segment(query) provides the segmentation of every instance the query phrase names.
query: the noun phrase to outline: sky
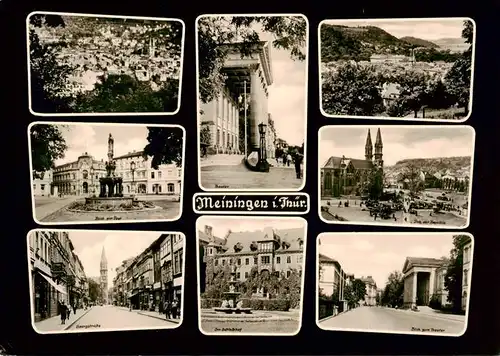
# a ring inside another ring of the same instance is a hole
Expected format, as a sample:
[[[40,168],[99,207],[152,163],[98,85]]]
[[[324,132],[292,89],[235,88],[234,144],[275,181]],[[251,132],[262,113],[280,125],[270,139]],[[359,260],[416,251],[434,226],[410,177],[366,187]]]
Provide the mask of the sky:
[[[346,127],[330,126],[321,130],[319,146],[320,164],[323,165],[330,156],[364,159],[366,139],[368,128],[371,132],[372,145],[375,144],[377,128],[380,127],[383,145],[383,158],[385,166],[390,166],[403,159],[463,156],[473,156],[473,131],[468,127],[448,126],[450,127],[441,126],[425,127],[413,126],[399,127],[383,126],[357,126]]]
[[[377,288],[383,288],[390,273],[396,270],[402,272],[406,257],[421,257],[434,258],[449,257],[453,244],[453,233],[442,233],[436,234],[422,233],[400,234],[396,233],[372,234],[347,234],[323,234],[320,238],[321,245],[318,246],[318,252],[338,261],[346,273],[355,275],[355,278],[365,277],[371,275],[377,284]]]
[[[288,144],[301,146],[305,139],[306,107],[307,103],[307,86],[306,82],[308,57],[305,61],[294,60],[290,56],[290,51],[279,49],[271,45],[270,54],[271,69],[273,78],[273,84],[269,86],[268,111],[271,114],[274,121],[278,137],[284,139]],[[261,41],[272,41],[275,39],[272,34],[263,31],[260,25],[252,27],[259,35]],[[308,53],[307,48],[304,48],[304,53]]]
[[[274,218],[270,219],[258,217],[251,217],[247,218],[241,217],[236,218],[226,217],[200,217],[197,222],[197,230],[204,231],[204,226],[207,225],[212,226],[212,235],[221,237],[225,236],[229,229],[234,232],[247,231],[255,231],[262,230],[267,227],[271,227],[278,230],[283,229],[304,228],[305,224],[304,220],[300,218]]]
[[[58,165],[75,161],[85,152],[93,156],[97,160],[107,160],[108,138],[110,132],[114,139],[114,156],[118,157],[134,150],[138,151],[143,150],[147,143],[148,130],[146,126],[127,125],[123,124],[119,125],[102,125],[90,124],[80,125],[70,124],[65,126],[57,125],[60,129],[68,147],[64,158],[56,160],[54,164]]]
[[[162,235],[158,232],[126,231],[116,231],[73,230],[69,232],[69,237],[73,244],[76,253],[83,265],[86,277],[95,277],[100,276],[100,265],[102,249],[104,245],[108,266],[108,286],[111,287],[113,278],[117,275],[115,269],[121,265],[122,261],[140,254],[154,241]]]
[[[454,19],[426,20],[416,20],[410,21],[406,20],[402,21],[398,20],[384,20],[378,21],[374,20],[364,21],[325,21],[324,23],[354,27],[363,26],[375,26],[380,28],[398,38],[409,36],[431,41],[446,38],[461,38],[464,18],[460,19],[452,18]]]

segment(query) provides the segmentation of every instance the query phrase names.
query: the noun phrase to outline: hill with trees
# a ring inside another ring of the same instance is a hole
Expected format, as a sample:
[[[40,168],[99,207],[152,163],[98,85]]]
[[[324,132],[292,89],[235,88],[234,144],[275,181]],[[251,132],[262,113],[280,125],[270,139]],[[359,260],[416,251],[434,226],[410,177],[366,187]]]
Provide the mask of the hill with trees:
[[[432,174],[436,172],[441,172],[449,170],[450,172],[469,171],[471,164],[471,156],[457,156],[455,157],[422,158],[406,159],[396,162],[394,166],[389,166],[384,169],[386,173],[396,173],[396,174],[404,172],[410,165],[419,169],[424,170]]]
[[[435,48],[439,48],[439,45],[436,44],[430,41],[410,36],[407,36],[400,38],[400,40],[408,43],[415,46],[422,47]]]

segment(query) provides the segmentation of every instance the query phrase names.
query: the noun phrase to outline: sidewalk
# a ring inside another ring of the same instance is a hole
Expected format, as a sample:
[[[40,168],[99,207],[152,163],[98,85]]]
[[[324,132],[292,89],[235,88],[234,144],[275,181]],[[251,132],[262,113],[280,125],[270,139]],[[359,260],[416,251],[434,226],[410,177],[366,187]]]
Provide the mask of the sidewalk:
[[[211,166],[230,165],[237,165],[242,164],[243,159],[245,155],[230,154],[232,155],[226,154],[218,154],[216,155],[211,155],[205,158],[200,158],[199,165],[201,167]]]
[[[86,310],[82,309],[78,309],[75,315],[72,310],[71,313],[70,318],[66,320],[65,324],[61,324],[61,320],[60,315],[55,316],[41,321],[34,324],[36,331],[40,332],[63,331],[68,329],[75,323],[85,315],[93,309],[89,308]]]
[[[151,311],[139,310],[134,309],[130,311],[141,315],[147,316],[158,319],[168,321],[177,324],[181,323],[180,322],[180,318],[176,319],[171,319],[173,318],[168,319],[164,316],[166,315],[155,311]],[[125,310],[129,311],[131,310],[129,308],[125,307],[117,307]]]
[[[41,221],[48,216],[63,208],[73,202],[78,200],[83,197],[77,196],[69,196],[71,197],[59,198],[55,198],[54,202],[35,207],[35,216],[37,220]]]
[[[440,319],[455,321],[460,322],[464,322],[466,318],[465,319],[465,315],[448,314],[433,310],[430,308],[427,310],[426,308],[422,308],[417,312],[413,311],[409,309],[393,309],[403,312],[417,314],[424,315]]]

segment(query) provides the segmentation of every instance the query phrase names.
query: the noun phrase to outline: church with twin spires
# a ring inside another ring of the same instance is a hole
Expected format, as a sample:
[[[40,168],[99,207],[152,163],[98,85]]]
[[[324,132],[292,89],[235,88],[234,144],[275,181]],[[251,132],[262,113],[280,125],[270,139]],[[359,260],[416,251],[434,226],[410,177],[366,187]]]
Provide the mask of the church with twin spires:
[[[383,146],[381,132],[379,127],[376,136],[375,145],[372,144],[371,134],[369,128],[367,134],[365,148],[365,159],[350,158],[346,157],[331,156],[320,169],[321,179],[321,197],[339,197],[342,195],[354,195],[358,196],[362,194],[363,189],[368,183],[370,173],[375,169],[379,169],[383,170]]]

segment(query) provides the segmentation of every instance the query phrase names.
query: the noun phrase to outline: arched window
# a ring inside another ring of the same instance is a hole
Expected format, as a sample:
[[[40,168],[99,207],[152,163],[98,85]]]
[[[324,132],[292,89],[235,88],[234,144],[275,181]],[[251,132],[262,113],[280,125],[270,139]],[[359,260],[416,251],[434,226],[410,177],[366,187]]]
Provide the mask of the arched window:
[[[82,171],[83,179],[88,179],[88,172],[87,170],[84,170]]]
[[[325,181],[324,183],[325,189],[331,189],[332,187],[332,179],[331,174],[330,172],[326,172],[324,177]]]
[[[174,193],[175,191],[175,187],[173,183],[168,183],[167,185],[167,189],[169,193]]]

